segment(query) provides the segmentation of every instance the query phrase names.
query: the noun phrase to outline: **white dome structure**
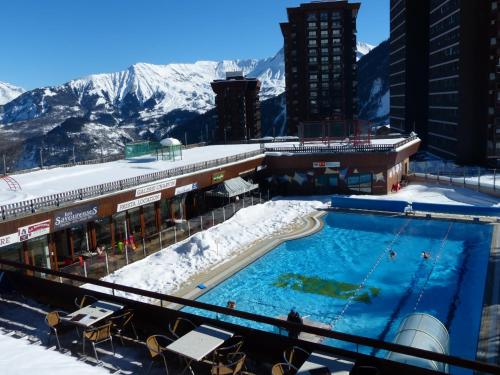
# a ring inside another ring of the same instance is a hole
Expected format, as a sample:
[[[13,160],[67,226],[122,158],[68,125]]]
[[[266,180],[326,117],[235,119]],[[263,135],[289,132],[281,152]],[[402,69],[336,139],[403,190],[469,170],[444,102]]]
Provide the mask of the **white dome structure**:
[[[160,144],[163,146],[167,146],[165,147],[172,146],[179,146],[183,144],[177,139],[175,138],[166,138],[162,140],[161,139]]]

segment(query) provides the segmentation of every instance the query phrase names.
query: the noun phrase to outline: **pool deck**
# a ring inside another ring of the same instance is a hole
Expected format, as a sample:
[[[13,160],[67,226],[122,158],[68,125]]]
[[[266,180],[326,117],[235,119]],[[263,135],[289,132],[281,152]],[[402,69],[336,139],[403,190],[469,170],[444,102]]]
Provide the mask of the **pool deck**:
[[[494,227],[490,256],[488,266],[484,297],[481,325],[477,354],[477,359],[486,362],[500,365],[500,225],[496,224]]]
[[[275,236],[257,241],[228,261],[218,265],[208,271],[199,274],[192,278],[183,286],[172,295],[188,299],[196,299],[239,271],[254,262],[277,246],[286,241],[311,235],[321,230],[324,224],[320,218],[326,214],[326,211],[316,211],[311,214],[302,218],[283,232]],[[170,303],[167,307],[175,309],[179,309],[184,306]],[[203,289],[196,287],[203,283],[207,288]]]

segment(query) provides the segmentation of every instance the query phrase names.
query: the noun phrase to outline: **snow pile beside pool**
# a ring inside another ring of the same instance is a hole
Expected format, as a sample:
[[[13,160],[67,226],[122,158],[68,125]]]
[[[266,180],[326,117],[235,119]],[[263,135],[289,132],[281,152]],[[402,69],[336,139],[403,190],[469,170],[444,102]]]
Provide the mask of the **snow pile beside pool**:
[[[353,195],[352,198],[397,200],[412,202],[448,204],[463,205],[500,207],[500,202],[498,198],[468,189],[453,186],[447,187],[443,185],[412,183],[396,193],[383,196],[359,195]]]
[[[161,293],[171,293],[175,291],[191,277],[201,272],[209,270],[213,266],[229,260],[236,255],[256,242],[291,227],[299,219],[313,212],[316,208],[323,207],[328,200],[328,197],[320,198],[311,197],[310,199],[279,199],[246,208],[239,211],[230,220],[204,231],[198,233],[183,241],[166,248],[141,260],[127,266],[103,278],[106,281]],[[84,287],[109,293],[109,290],[92,285],[84,285]],[[131,294],[116,292],[129,298],[145,300],[144,298]]]
[[[0,334],[0,373],[5,375],[10,374],[28,374],[35,373],[38,375],[64,375],[71,373],[80,375],[109,374],[105,369],[89,365],[73,357],[66,355],[54,350],[49,350],[41,345],[33,344],[24,339],[19,339]]]

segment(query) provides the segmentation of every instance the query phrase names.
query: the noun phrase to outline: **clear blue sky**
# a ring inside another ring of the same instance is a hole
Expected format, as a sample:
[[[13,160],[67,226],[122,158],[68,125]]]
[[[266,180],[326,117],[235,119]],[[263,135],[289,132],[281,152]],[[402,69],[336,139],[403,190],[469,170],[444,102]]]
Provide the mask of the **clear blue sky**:
[[[193,62],[197,60],[214,60],[244,58],[260,58],[274,55],[284,44],[278,23],[287,20],[285,9],[307,1],[293,0],[30,0],[5,0],[0,7],[0,80],[29,89],[42,86],[61,84],[69,80],[90,74],[119,71],[137,62],[164,64],[172,62]],[[389,37],[389,0],[361,0],[362,5],[358,20],[358,40],[376,45]]]

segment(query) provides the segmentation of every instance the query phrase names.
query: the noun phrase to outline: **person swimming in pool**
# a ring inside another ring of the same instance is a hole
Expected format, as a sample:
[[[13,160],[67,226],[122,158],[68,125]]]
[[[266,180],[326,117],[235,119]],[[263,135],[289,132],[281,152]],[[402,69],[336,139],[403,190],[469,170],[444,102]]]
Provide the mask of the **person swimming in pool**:
[[[423,251],[421,254],[421,255],[424,260],[428,260],[431,256],[430,252]]]
[[[390,259],[394,259],[397,255],[397,254],[392,248],[389,252],[389,255]]]

